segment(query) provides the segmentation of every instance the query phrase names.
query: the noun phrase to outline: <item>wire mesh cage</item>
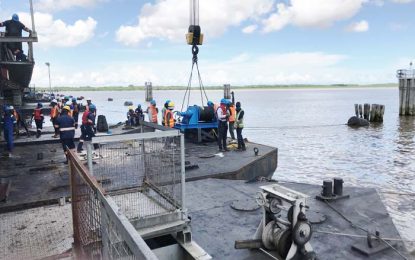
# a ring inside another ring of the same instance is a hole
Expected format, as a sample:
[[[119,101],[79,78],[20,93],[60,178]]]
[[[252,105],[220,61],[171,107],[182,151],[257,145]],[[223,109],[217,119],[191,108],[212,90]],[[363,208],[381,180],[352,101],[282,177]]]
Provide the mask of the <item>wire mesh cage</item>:
[[[183,152],[181,145],[181,138],[178,133],[174,136],[150,137],[154,134],[149,133],[149,138],[109,141],[99,142],[99,148],[95,150],[93,171],[97,179],[101,184],[105,191],[110,193],[120,208],[128,218],[143,218],[163,214],[181,209],[183,200],[182,195],[182,160],[181,156]]]

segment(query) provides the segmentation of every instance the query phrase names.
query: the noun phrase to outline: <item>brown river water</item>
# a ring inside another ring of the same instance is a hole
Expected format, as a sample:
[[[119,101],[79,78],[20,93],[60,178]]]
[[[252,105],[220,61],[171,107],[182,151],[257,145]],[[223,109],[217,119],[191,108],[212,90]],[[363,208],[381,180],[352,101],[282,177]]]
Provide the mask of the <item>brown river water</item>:
[[[370,187],[376,187],[403,238],[415,242],[415,117],[399,117],[398,88],[306,89],[268,90],[236,90],[235,99],[241,102],[246,114],[244,136],[251,141],[279,148],[279,164],[273,178],[279,180],[321,184],[323,179],[335,177],[342,177],[347,185]],[[100,92],[84,92],[64,93],[92,98],[98,109],[98,114],[104,114],[109,123],[116,123],[126,119],[127,108],[123,105],[125,100],[132,101],[135,107],[139,102],[144,107],[148,107],[144,100],[144,91],[104,91]],[[350,116],[354,115],[354,103],[382,104],[386,106],[384,123],[360,128],[351,128],[345,125]],[[153,95],[159,106],[167,99],[173,100],[178,111],[182,105],[184,91],[172,91],[154,91]],[[223,95],[223,91],[213,90],[206,93],[209,99],[217,103]],[[201,104],[200,92],[196,89],[191,92],[190,104]],[[415,250],[415,243],[407,241],[408,250]],[[109,97],[114,98],[113,102],[106,101]]]

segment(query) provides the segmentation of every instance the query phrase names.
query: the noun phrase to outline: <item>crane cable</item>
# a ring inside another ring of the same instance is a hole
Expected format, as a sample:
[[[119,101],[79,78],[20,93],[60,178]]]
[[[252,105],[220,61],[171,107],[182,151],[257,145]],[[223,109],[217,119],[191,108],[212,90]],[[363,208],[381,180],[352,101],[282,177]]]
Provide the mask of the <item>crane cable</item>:
[[[192,62],[191,71],[187,86],[183,100],[181,108],[181,112],[183,112],[183,108],[186,101],[186,96],[187,98],[187,102],[186,109],[189,105],[190,99],[190,94],[192,83],[194,67],[196,66],[197,73],[201,98],[202,104],[202,106],[204,106],[204,102],[203,93],[206,99],[207,103],[208,99],[205,88],[204,88],[198,64],[198,56],[199,49],[197,45],[193,45],[192,48],[192,55],[193,53]]]

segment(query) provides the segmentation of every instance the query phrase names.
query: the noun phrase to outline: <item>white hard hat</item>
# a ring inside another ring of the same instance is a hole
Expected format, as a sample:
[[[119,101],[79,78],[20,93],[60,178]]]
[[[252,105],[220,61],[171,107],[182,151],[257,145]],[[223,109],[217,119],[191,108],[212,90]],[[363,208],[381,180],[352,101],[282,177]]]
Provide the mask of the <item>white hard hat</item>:
[[[67,101],[65,104],[65,105],[70,106],[72,105],[72,102],[71,101]]]
[[[57,103],[57,101],[58,100],[54,99],[50,102],[53,103]]]
[[[85,99],[88,101],[90,101],[93,100],[89,97]]]
[[[9,107],[11,111],[12,110],[15,108],[12,106]]]

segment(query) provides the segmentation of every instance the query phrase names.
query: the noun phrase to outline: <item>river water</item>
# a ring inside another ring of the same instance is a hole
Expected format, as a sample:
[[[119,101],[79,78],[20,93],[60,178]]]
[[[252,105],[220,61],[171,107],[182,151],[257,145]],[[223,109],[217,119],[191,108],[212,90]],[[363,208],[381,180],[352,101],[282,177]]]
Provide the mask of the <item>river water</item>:
[[[236,90],[236,100],[241,102],[246,114],[244,136],[251,141],[280,148],[278,168],[274,175],[274,179],[317,184],[321,184],[323,179],[335,177],[342,177],[347,185],[370,187],[376,187],[403,238],[415,241],[415,205],[414,201],[415,185],[415,118],[399,116],[398,88],[353,88],[349,89],[303,89],[271,90]],[[98,114],[105,114],[109,123],[116,123],[125,120],[126,108],[123,101],[133,101],[135,106],[139,101],[145,108],[148,104],[144,102],[144,91],[107,92],[77,92],[64,94],[82,95],[91,98],[98,109]],[[354,115],[354,103],[384,104],[386,108],[383,124],[354,129],[345,125],[349,117]],[[159,106],[168,98],[176,103],[176,109],[180,110],[185,91],[154,91],[153,95]],[[223,95],[223,91],[213,90],[206,93],[209,99],[217,103]],[[201,104],[201,99],[199,90],[192,90],[189,104]],[[414,251],[415,243],[406,243],[409,249]],[[412,195],[397,195],[392,192],[412,193]],[[109,97],[114,98],[113,102],[106,101]]]

